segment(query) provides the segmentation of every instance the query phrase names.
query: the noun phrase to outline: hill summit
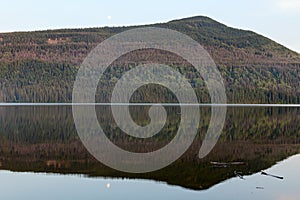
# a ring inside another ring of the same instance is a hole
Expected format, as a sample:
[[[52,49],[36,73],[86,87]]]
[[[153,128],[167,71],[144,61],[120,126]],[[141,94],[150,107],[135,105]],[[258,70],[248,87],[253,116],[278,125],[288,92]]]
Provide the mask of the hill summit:
[[[72,89],[78,68],[84,59],[95,46],[104,40],[113,35],[132,28],[153,26],[172,29],[186,34],[201,44],[210,54],[215,61],[223,77],[226,88],[229,103],[299,103],[300,89],[300,55],[277,43],[255,32],[232,28],[207,17],[201,16],[196,16],[162,23],[140,26],[75,29],[65,29],[28,32],[0,33],[0,101],[5,102],[71,102]],[[123,57],[130,61],[122,64],[121,59],[115,63],[106,74],[107,83],[101,85],[102,92],[110,90],[121,75],[139,63],[136,58],[147,58],[160,59],[166,57],[164,52],[154,50],[134,52],[131,56]],[[200,76],[191,68],[184,66],[177,66],[176,62],[170,63],[185,75],[198,93],[201,101],[210,101]],[[104,99],[108,100],[111,93],[105,92],[98,96]],[[150,90],[148,95],[151,101]]]

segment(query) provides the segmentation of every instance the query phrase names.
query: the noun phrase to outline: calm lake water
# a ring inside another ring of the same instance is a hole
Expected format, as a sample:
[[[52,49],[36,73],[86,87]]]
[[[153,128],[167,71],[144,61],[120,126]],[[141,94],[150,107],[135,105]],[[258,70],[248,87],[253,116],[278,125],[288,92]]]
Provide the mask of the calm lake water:
[[[300,120],[300,108],[256,107],[228,107],[224,128],[217,144],[207,157],[200,160],[197,156],[207,129],[210,118],[210,107],[201,108],[201,119],[199,123],[198,133],[192,145],[181,158],[167,167],[151,173],[133,174],[116,171],[102,164],[91,156],[79,139],[73,120],[71,106],[0,106],[0,199],[130,199],[250,199],[300,199],[299,185],[300,181],[300,132],[299,128]],[[168,118],[162,131],[158,135],[144,141],[126,135],[119,129],[114,121],[109,106],[97,106],[97,117],[108,138],[117,145],[125,149],[136,152],[148,152],[163,147],[173,138],[180,121],[180,107],[167,107]],[[147,114],[149,107],[145,106],[131,107],[131,115],[137,124],[144,125],[149,123],[149,118]],[[268,174],[263,176],[262,171]],[[275,177],[270,176],[275,175],[282,178]]]
[[[101,177],[95,178],[90,178],[78,175],[64,175],[56,174],[15,172],[5,171],[0,171],[0,175],[1,179],[0,184],[1,189],[0,198],[5,199],[66,199],[127,199],[213,199],[268,199],[272,200],[276,199],[281,200],[285,199],[294,200],[300,199],[299,183],[300,177],[299,168],[300,170],[300,155],[296,155],[285,160],[266,170],[269,173],[284,175],[284,180],[275,179],[271,177],[262,176],[259,172],[252,175],[246,176],[242,179],[238,178],[231,178],[203,191],[198,191],[186,189],[178,186],[171,186],[163,182],[159,182],[148,180],[135,179],[105,178]]]

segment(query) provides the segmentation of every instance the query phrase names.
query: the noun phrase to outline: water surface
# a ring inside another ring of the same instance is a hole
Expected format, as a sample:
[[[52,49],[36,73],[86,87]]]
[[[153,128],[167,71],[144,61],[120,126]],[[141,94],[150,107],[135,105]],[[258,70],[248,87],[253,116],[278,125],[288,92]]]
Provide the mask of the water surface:
[[[197,155],[205,134],[210,117],[210,108],[206,106],[201,108],[201,118],[197,135],[191,147],[181,158],[166,168],[154,172],[141,174],[130,174],[117,171],[102,164],[93,158],[81,143],[76,131],[72,115],[72,109],[71,105],[49,106],[42,105],[36,106],[0,106],[0,199],[73,199],[97,199],[101,198],[116,199],[124,198],[139,199],[167,198],[182,199],[300,199],[298,187],[300,178],[298,170],[300,166],[300,134],[299,130],[300,118],[300,109],[296,107],[229,107],[223,131],[217,144],[209,155],[203,159],[199,159]],[[161,148],[173,138],[180,121],[180,106],[167,106],[168,118],[165,126],[161,133],[149,139],[144,140],[131,137],[123,133],[117,126],[113,119],[109,106],[96,106],[99,122],[112,142],[125,149],[136,152],[146,152]],[[147,113],[149,105],[137,105],[130,109],[132,117],[137,124],[145,125],[150,122]],[[283,180],[260,174],[261,170],[271,174],[282,176]]]

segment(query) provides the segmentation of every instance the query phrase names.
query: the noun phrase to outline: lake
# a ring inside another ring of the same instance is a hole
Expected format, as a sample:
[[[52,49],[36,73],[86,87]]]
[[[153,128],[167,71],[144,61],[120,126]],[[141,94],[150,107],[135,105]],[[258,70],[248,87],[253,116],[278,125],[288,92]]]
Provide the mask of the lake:
[[[75,127],[72,112],[72,106],[47,106],[43,105],[35,106],[2,106],[0,108],[0,199],[118,199],[122,198],[133,199],[227,199],[300,199],[300,192],[298,188],[300,177],[300,133],[299,129],[300,119],[300,107],[228,107],[224,126],[218,142],[211,152],[202,159],[198,158],[199,151],[207,130],[211,114],[210,107],[201,107],[198,131],[193,143],[181,157],[170,165],[159,170],[147,173],[131,173],[121,172],[106,166],[98,161],[90,154],[82,143]],[[179,106],[169,106],[165,108],[168,114],[166,123],[160,133],[148,139],[134,138],[123,133],[114,120],[109,106],[95,106],[98,120],[106,135],[113,143],[126,150],[140,153],[153,151],[161,148],[170,142],[175,136],[181,113]],[[133,121],[142,126],[149,124],[151,120],[148,115],[149,106],[131,106],[130,111]]]

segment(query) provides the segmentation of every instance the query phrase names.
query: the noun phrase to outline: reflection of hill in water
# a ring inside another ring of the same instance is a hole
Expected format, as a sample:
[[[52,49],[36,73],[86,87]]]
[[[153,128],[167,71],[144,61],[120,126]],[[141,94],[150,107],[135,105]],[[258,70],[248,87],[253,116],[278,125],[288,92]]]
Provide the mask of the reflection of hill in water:
[[[73,121],[71,107],[62,106],[58,107],[0,107],[0,168],[15,171],[28,171],[84,174],[88,176],[121,177],[150,179],[167,182],[169,184],[178,185],[192,189],[206,189],[222,181],[234,176],[234,171],[238,171],[244,174],[251,174],[267,168],[279,161],[289,156],[300,152],[300,133],[298,129],[300,120],[298,108],[228,108],[227,119],[221,138],[213,150],[206,158],[199,160],[197,156],[210,117],[208,108],[202,109],[199,133],[190,149],[178,161],[163,169],[155,172],[144,174],[130,174],[118,172],[107,167],[96,161],[85,149],[78,138]],[[176,132],[176,128],[180,119],[179,108],[166,108],[169,113],[167,122],[161,134],[145,141],[140,140],[124,135],[113,122],[110,111],[107,107],[97,108],[99,121],[110,139],[123,148],[138,152],[145,152],[161,148],[170,141]],[[145,112],[146,108],[132,108],[132,113],[138,124],[147,124],[148,120]],[[210,162],[243,162],[236,165],[214,165]]]

